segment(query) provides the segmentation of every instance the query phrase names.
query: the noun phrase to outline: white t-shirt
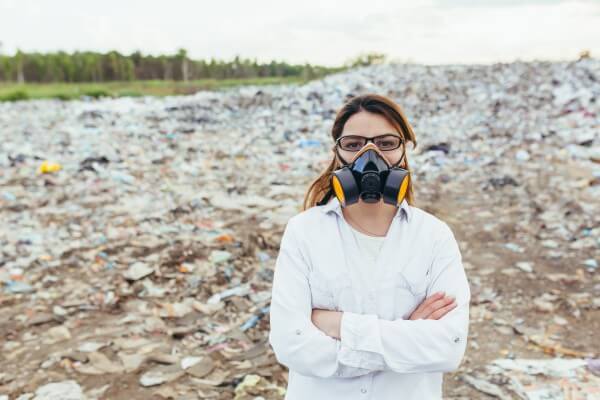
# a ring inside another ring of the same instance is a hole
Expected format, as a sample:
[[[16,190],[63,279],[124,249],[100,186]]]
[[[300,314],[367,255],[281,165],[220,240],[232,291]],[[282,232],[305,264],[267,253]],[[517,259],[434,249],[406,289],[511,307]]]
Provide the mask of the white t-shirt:
[[[362,265],[359,272],[362,278],[362,282],[367,286],[368,290],[372,292],[376,290],[376,283],[373,278],[376,274],[374,272],[377,266],[377,258],[379,254],[385,238],[385,236],[373,236],[360,232],[354,228],[348,223],[349,226],[356,240],[356,245],[361,253],[365,255],[365,259],[369,263],[366,265]]]
[[[369,267],[375,267],[377,257],[381,249],[385,236],[373,236],[365,234],[357,230],[348,224],[352,231],[357,241],[357,244],[361,252],[363,252],[366,256],[371,262]]]

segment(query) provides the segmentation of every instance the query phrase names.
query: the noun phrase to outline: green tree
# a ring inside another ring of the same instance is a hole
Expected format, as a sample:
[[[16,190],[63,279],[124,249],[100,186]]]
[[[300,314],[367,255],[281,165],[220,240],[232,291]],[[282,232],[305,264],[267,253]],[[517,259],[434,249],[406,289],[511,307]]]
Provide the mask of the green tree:
[[[374,52],[365,53],[361,54],[354,58],[346,62],[347,67],[356,67],[367,66],[375,64],[381,64],[386,62],[387,56],[383,53]]]

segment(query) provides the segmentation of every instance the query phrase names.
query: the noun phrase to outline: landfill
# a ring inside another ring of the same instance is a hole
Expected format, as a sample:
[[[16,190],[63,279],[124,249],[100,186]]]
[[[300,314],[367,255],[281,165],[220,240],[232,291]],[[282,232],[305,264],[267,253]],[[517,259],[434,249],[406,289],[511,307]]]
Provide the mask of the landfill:
[[[444,399],[600,399],[600,68],[600,59],[588,58],[558,62],[540,61],[469,65],[382,64],[355,68],[301,85],[249,86],[219,91],[203,91],[188,96],[26,101],[0,104],[0,399],[284,399],[288,372],[276,359],[268,343],[271,284],[281,236],[288,218],[298,213],[308,184],[325,168],[331,157],[331,127],[337,111],[351,96],[367,93],[388,95],[402,107],[415,131],[418,145],[407,150],[417,206],[447,222],[457,237],[472,292],[471,317],[467,350],[460,369],[444,375]]]

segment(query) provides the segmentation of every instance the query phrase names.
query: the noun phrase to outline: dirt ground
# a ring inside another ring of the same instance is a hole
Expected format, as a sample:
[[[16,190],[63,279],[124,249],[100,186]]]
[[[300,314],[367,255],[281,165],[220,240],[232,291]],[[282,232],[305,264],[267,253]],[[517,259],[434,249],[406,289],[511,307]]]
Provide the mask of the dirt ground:
[[[594,333],[600,331],[600,310],[584,305],[575,305],[571,296],[583,293],[597,293],[598,276],[576,265],[582,254],[557,260],[545,257],[534,235],[535,223],[520,226],[514,223],[520,219],[532,219],[533,208],[522,208],[512,199],[520,197],[510,188],[493,191],[494,207],[482,199],[481,192],[450,183],[439,185],[431,198],[419,198],[419,206],[448,222],[457,237],[472,290],[471,321],[467,352],[459,370],[445,375],[444,396],[448,399],[481,399],[493,397],[479,391],[460,378],[465,374],[485,374],[485,368],[493,359],[506,357],[537,358],[555,357],[550,350],[530,342],[524,332],[540,331],[551,337],[566,349],[583,353],[597,353],[598,343]],[[144,369],[128,373],[91,375],[80,374],[73,370],[67,358],[46,369],[40,369],[40,364],[55,352],[75,345],[84,338],[94,339],[116,337],[136,329],[126,322],[128,301],[135,302],[135,298],[124,296],[117,307],[105,309],[90,306],[90,311],[79,311],[74,329],[79,337],[49,345],[40,344],[39,338],[43,338],[48,329],[61,323],[51,314],[45,322],[29,325],[20,317],[37,314],[47,308],[46,301],[33,301],[25,295],[11,296],[2,295],[0,318],[3,322],[0,331],[3,340],[28,339],[33,343],[5,353],[0,359],[1,369],[4,373],[14,371],[27,375],[27,383],[18,390],[23,393],[30,392],[46,381],[74,378],[84,387],[98,388],[109,385],[101,398],[112,399],[144,399],[156,392],[155,388],[141,388],[139,384],[140,374]],[[52,270],[57,282],[86,282],[93,286],[114,278],[110,271],[92,268],[82,269],[74,265],[62,265]],[[247,232],[247,227],[240,225],[238,235],[276,255],[278,232],[271,235]],[[286,369],[275,362],[270,349],[261,367],[256,367],[261,376],[269,376],[280,386],[285,387]],[[170,250],[173,264],[206,256],[206,249],[198,248],[193,250],[183,247]],[[533,304],[534,299],[549,292],[558,294],[554,312],[540,312]],[[256,327],[247,331],[247,336],[254,341],[265,341],[269,325],[264,318]],[[231,398],[235,382],[241,381],[238,376],[220,386],[211,386],[211,392],[220,392],[219,398]],[[152,335],[168,348],[181,340],[157,331]],[[523,259],[535,262],[534,272],[530,273],[510,267]],[[527,238],[520,243],[525,249],[523,253],[516,253],[502,246],[520,237]],[[184,377],[176,381],[178,389],[196,386]],[[171,324],[179,326],[201,315],[194,314]],[[557,315],[568,322],[561,326],[552,320]],[[553,274],[567,274],[562,280],[548,279]],[[236,305],[230,302],[227,306],[232,315],[236,313]],[[61,298],[54,298],[50,303],[61,304]],[[272,392],[268,398],[283,398]],[[108,352],[108,358],[116,357],[114,352]],[[118,247],[106,251],[119,252]],[[215,275],[216,282],[223,278]],[[269,283],[262,283],[267,290]]]

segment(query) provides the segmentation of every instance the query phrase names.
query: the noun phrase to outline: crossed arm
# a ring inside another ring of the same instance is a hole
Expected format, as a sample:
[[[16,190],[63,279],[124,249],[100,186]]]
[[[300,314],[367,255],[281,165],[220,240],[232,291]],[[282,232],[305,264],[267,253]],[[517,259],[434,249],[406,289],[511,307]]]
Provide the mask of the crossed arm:
[[[291,369],[304,375],[318,377],[352,377],[364,375],[376,371],[393,371],[398,373],[447,372],[457,369],[464,355],[468,333],[470,289],[463,267],[459,248],[451,231],[446,225],[436,241],[431,283],[428,292],[444,291],[455,295],[457,306],[440,320],[384,320],[373,314],[363,314],[344,312],[339,314],[326,333],[314,324],[311,317],[313,313],[308,278],[309,266],[292,216],[285,229],[275,267],[270,312],[270,324],[269,341],[279,362]]]

